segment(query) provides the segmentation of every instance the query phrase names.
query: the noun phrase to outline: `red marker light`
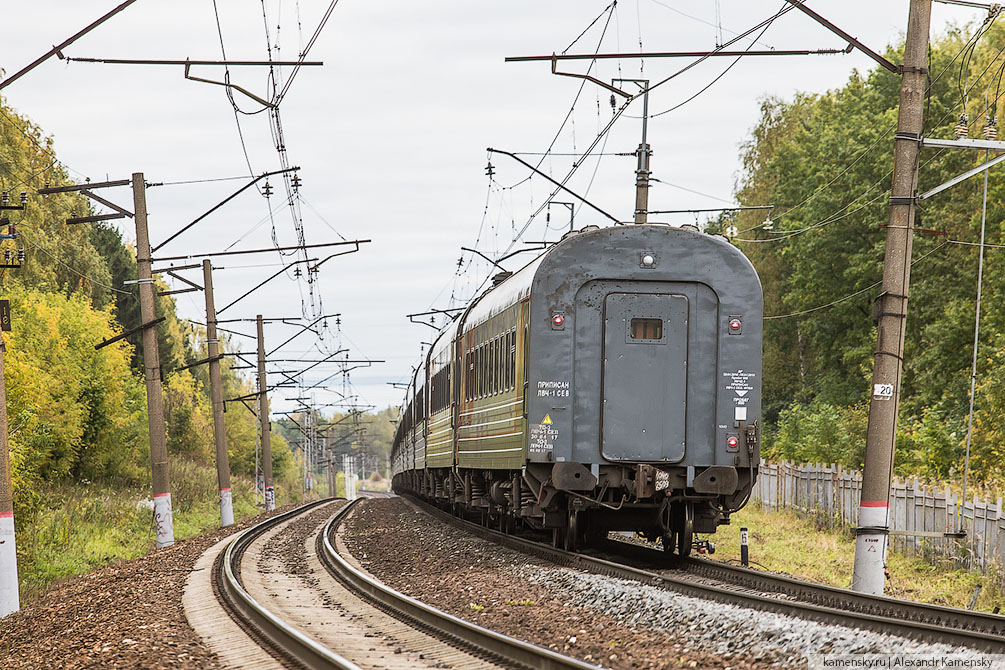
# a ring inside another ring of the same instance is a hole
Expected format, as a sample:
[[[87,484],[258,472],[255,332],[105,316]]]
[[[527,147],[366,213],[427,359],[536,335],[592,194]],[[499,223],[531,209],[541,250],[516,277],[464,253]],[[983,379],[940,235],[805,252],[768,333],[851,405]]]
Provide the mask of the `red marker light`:
[[[741,321],[738,319],[732,319],[729,323],[729,328],[732,330],[739,330],[741,326]]]
[[[564,323],[565,317],[561,314],[555,314],[552,318],[552,322],[555,327],[561,327]]]
[[[727,445],[730,447],[736,447],[738,444],[738,438],[735,436],[730,435],[727,439]]]

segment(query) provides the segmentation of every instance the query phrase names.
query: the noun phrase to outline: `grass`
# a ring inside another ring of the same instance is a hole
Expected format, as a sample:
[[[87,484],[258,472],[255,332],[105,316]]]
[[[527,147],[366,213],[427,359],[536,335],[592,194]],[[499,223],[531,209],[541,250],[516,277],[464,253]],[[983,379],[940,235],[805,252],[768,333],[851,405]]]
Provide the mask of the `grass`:
[[[29,602],[58,580],[86,572],[117,561],[135,558],[155,549],[155,541],[149,487],[142,487],[92,483],[49,486],[42,493],[42,502],[32,517],[23,521],[17,520],[16,539],[22,604]],[[178,542],[220,525],[218,494],[215,469],[207,465],[175,458],[171,464],[172,501],[175,538]],[[239,520],[262,513],[256,505],[252,480],[233,476],[231,483],[235,518]],[[277,507],[299,499],[299,477],[290,482],[277,483]]]
[[[852,533],[845,529],[829,528],[818,519],[800,516],[789,510],[771,511],[754,502],[733,516],[729,526],[721,526],[713,538],[716,544],[714,559],[738,563],[740,559],[739,535],[741,526],[749,529],[749,556],[753,566],[784,573],[813,582],[844,588],[850,588],[854,559],[855,541]],[[967,608],[978,585],[983,586],[975,609],[990,611],[996,606],[1005,606],[1005,595],[999,570],[987,575],[946,564],[935,565],[921,558],[890,550],[887,557],[888,578],[885,595],[953,607]]]

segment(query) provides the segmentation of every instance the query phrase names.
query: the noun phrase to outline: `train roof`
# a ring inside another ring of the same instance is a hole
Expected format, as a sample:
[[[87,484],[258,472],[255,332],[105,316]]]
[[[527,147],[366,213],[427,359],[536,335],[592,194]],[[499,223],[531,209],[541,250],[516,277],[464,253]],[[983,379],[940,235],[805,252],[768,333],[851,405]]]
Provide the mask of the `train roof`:
[[[606,269],[594,266],[598,257],[615,256],[617,251],[639,243],[653,245],[652,251],[662,257],[660,265],[665,269],[648,278],[665,278],[667,271],[675,275],[692,275],[698,280],[714,285],[751,278],[760,288],[755,269],[743,253],[722,236],[705,234],[691,227],[673,227],[654,224],[586,228],[564,237],[507,279],[483,293],[464,318],[465,331],[476,326],[529,296],[536,281],[546,275],[564,275],[569,272],[592,271],[603,277]],[[606,270],[624,274],[623,260]],[[576,266],[577,260],[590,261],[591,267]]]

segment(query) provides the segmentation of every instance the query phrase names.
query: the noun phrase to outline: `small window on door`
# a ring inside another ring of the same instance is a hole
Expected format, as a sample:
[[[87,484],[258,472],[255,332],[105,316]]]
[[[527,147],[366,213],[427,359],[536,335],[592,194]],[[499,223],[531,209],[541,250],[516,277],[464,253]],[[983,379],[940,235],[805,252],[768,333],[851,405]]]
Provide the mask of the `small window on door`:
[[[660,340],[663,336],[663,320],[658,318],[632,318],[630,322],[630,338],[634,340]]]

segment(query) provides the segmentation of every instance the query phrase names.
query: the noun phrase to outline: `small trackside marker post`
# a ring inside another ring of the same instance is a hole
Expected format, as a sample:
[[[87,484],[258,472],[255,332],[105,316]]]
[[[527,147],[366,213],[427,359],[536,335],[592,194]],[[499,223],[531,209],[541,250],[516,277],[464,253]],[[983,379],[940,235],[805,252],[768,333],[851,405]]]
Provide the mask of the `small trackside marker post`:
[[[749,566],[748,530],[746,527],[745,527],[740,528],[740,546],[741,562],[742,566],[747,567]]]

